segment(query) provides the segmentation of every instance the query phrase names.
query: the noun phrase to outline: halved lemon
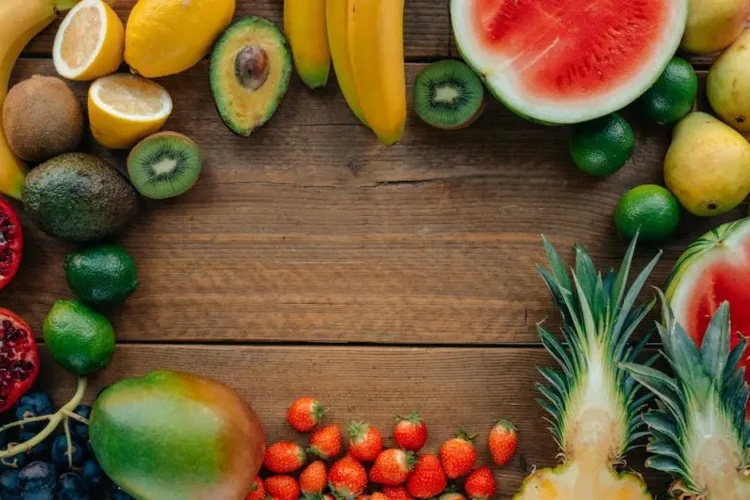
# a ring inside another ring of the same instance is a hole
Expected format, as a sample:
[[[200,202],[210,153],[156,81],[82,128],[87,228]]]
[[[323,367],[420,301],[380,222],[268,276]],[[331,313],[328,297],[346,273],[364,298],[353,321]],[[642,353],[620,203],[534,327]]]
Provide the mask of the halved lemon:
[[[141,77],[129,74],[115,74],[98,79],[91,85],[88,95],[88,113],[91,129],[95,140],[104,146],[113,149],[128,149],[147,136],[157,132],[167,120],[173,107],[170,95],[161,85]]]
[[[125,32],[123,23],[111,7],[101,0],[84,0],[79,3],[66,15],[56,35],[53,47],[53,59],[56,71],[62,76],[70,80],[89,81],[115,72],[123,62]]]

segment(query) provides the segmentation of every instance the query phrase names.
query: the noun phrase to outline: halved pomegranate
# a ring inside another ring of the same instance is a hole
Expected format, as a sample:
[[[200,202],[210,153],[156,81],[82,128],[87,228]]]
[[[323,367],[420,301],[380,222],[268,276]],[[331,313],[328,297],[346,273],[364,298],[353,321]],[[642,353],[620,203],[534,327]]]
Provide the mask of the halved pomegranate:
[[[23,244],[23,239],[21,223],[16,213],[10,205],[4,198],[0,197],[0,289],[4,288],[14,277],[20,265],[22,256]]]
[[[40,364],[38,349],[33,333],[27,324],[15,314],[6,309],[0,308],[0,413],[12,407],[19,398],[29,390],[34,383],[38,374]]]

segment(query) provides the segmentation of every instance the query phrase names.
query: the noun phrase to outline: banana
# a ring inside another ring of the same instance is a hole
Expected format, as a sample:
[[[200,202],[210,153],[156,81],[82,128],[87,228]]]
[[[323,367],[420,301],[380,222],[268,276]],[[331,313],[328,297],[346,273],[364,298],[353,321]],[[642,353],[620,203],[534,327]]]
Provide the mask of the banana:
[[[339,86],[349,107],[361,122],[366,123],[361,108],[354,78],[349,49],[348,20],[348,0],[326,0],[326,9],[328,40],[334,67]]]
[[[348,33],[350,57],[358,97],[366,122],[379,138],[384,145],[390,145],[398,141],[402,136],[406,119],[406,92],[403,33],[404,0],[348,0]]]
[[[69,0],[1,0],[0,5],[0,71],[0,108],[2,108],[8,89],[11,71],[22,51],[28,42],[56,18],[58,11],[70,9],[77,2]],[[23,184],[27,168],[13,153],[8,145],[4,132],[0,125],[0,192],[17,199],[21,198]]]
[[[331,60],[326,29],[326,0],[284,0],[284,31],[291,47],[295,65],[298,75],[309,88],[313,89],[325,86],[329,75]]]

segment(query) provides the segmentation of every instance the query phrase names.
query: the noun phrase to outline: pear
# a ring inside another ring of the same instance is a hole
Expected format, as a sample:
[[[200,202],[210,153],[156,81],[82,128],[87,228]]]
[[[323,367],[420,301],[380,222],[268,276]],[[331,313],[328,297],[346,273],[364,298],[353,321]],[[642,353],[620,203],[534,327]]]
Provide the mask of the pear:
[[[750,131],[750,30],[746,30],[741,35],[713,64],[708,74],[706,90],[709,101],[715,112],[727,123],[734,128],[741,131]]]
[[[689,8],[686,28],[681,45],[682,49],[691,53],[706,54],[721,50],[728,46],[737,39],[744,27],[750,11],[750,0],[689,0]]]
[[[750,144],[742,135],[713,116],[700,112],[693,112],[681,120],[674,129],[673,140],[665,158],[664,169],[664,176],[667,187],[675,195],[686,210],[698,216],[713,216],[728,212],[741,203],[750,191]]]

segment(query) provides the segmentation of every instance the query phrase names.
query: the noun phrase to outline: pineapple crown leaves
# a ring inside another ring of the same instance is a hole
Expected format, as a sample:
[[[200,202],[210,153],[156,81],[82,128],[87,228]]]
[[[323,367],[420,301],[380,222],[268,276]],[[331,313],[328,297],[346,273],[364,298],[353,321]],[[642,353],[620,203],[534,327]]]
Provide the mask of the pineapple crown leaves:
[[[536,385],[545,398],[536,400],[551,416],[550,429],[559,447],[565,449],[564,428],[572,395],[584,381],[592,355],[601,355],[612,377],[609,382],[611,392],[620,395],[619,410],[626,415],[636,415],[644,408],[652,396],[651,394],[639,395],[639,386],[630,375],[618,367],[618,363],[635,361],[648,341],[648,336],[636,344],[631,344],[630,339],[635,330],[655,304],[655,300],[647,304],[635,305],[636,300],[646,281],[659,259],[660,253],[640,272],[628,290],[627,285],[637,238],[632,239],[618,272],[612,270],[603,277],[595,268],[589,256],[580,245],[576,245],[575,267],[569,275],[560,256],[545,237],[543,241],[550,268],[537,267],[562,315],[564,343],[543,327],[537,327],[541,341],[559,365],[560,369],[540,367],[539,371],[548,383]],[[623,454],[633,448],[636,441],[648,433],[641,430],[645,423],[639,418],[629,418],[619,453]],[[651,365],[655,357],[645,363]]]
[[[646,449],[653,454],[647,461],[647,466],[681,478],[686,488],[693,492],[701,492],[704,488],[694,473],[698,451],[692,448],[703,438],[708,435],[727,437],[742,465],[747,468],[750,455],[746,449],[750,441],[750,424],[745,422],[745,410],[749,395],[749,391],[741,364],[747,341],[741,342],[730,350],[729,304],[723,302],[711,320],[700,348],[677,322],[662,291],[658,290],[666,325],[657,324],[657,328],[663,345],[663,354],[675,375],[673,378],[652,367],[623,362],[622,367],[657,396],[657,408],[642,416],[652,436]]]

